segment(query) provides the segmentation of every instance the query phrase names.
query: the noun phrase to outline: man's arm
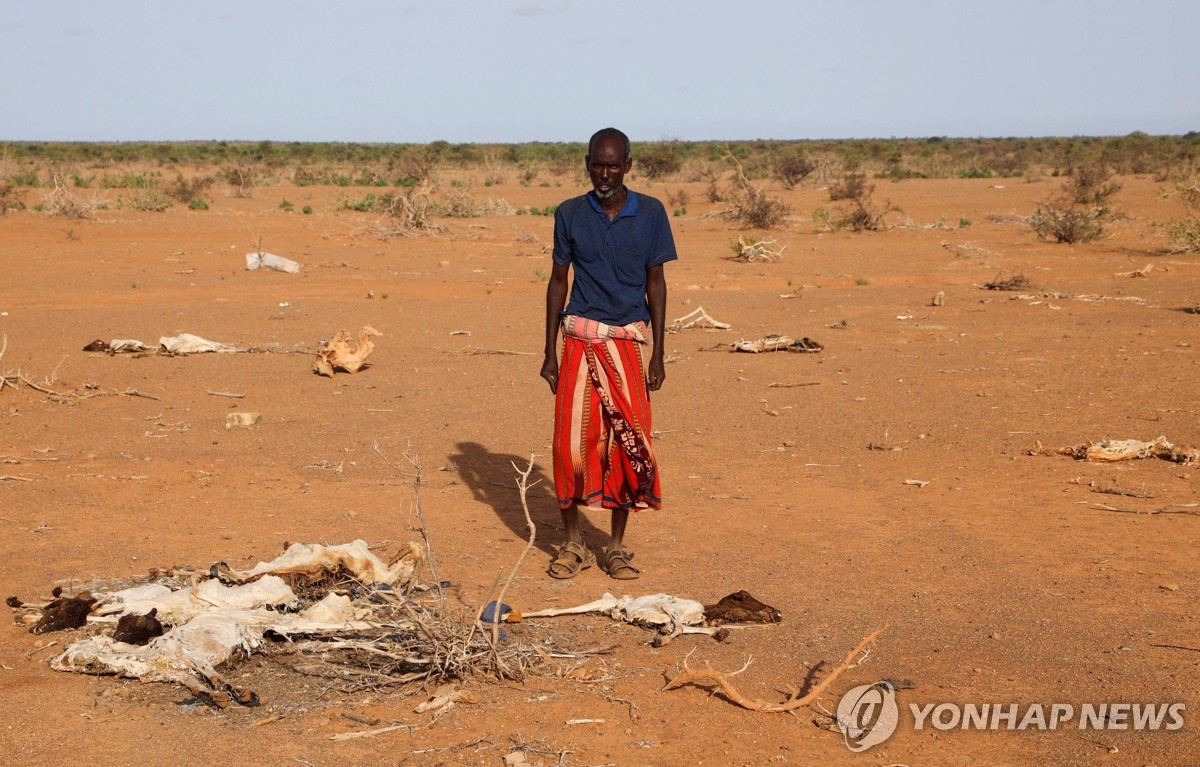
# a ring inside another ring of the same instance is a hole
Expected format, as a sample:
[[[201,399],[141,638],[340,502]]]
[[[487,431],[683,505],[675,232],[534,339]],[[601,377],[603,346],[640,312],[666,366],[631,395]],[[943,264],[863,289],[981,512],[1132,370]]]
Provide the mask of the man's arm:
[[[568,292],[568,277],[569,265],[553,264],[547,288],[544,362],[540,374],[549,384],[552,393],[556,393],[559,371],[559,364],[557,354],[558,336],[562,312],[565,306]]]
[[[647,285],[646,294],[651,320],[653,348],[646,375],[646,382],[650,391],[658,391],[665,379],[664,351],[665,319],[667,293],[663,265],[658,265],[647,270]]]

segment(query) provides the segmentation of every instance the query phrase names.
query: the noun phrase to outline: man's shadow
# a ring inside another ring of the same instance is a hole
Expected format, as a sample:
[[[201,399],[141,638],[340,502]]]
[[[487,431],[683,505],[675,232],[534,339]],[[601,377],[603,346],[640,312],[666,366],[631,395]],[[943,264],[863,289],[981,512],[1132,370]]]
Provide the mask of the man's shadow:
[[[529,466],[529,456],[493,453],[481,444],[473,442],[460,442],[456,445],[458,452],[450,457],[462,480],[470,489],[475,499],[489,505],[518,539],[528,540],[528,530],[517,484],[518,471],[513,464],[522,471]],[[531,518],[537,528],[535,546],[550,555],[556,554],[564,535],[552,478],[536,462],[528,478],[529,489],[526,496]],[[579,523],[584,540],[607,540],[607,534],[594,526],[582,513]]]

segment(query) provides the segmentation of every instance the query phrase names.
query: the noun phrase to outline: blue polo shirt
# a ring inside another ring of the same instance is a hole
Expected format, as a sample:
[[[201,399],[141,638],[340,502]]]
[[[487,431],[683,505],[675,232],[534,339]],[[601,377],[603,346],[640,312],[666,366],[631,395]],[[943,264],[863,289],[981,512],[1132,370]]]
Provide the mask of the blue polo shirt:
[[[651,320],[646,299],[647,270],[677,258],[668,217],[661,202],[652,197],[629,190],[623,207],[616,219],[610,220],[592,191],[567,201],[556,208],[553,259],[555,264],[573,266],[573,282],[566,313],[617,325]]]

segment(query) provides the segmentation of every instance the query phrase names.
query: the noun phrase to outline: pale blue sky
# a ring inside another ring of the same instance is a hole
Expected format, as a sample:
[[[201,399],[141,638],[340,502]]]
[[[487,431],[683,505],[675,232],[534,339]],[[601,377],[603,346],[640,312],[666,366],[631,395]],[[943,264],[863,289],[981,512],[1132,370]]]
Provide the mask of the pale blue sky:
[[[45,3],[5,2],[0,34],[0,140],[240,140],[398,142],[476,142],[578,141],[606,124],[621,127],[636,140],[968,136],[1177,134],[1200,129],[1200,56],[1195,55],[1200,5],[1196,0],[755,0],[605,3],[561,0],[311,2],[307,0],[58,1]]]

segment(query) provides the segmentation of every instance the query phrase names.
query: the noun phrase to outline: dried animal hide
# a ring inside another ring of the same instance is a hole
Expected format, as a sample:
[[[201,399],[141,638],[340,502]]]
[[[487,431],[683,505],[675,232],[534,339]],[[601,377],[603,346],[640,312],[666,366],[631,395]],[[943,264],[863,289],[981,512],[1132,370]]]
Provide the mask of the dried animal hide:
[[[211,352],[222,353],[232,353],[241,351],[235,347],[216,342],[188,333],[182,333],[172,337],[160,337],[159,342],[159,351],[167,354],[180,355]]]
[[[806,337],[799,339],[795,339],[785,335],[772,334],[760,339],[752,341],[740,340],[732,344],[733,351],[757,353],[776,351],[786,351],[806,353],[817,353],[823,350],[823,346],[819,343]]]
[[[332,377],[336,369],[351,373],[357,372],[374,349],[372,337],[384,335],[379,331],[368,325],[360,330],[356,347],[351,348],[349,333],[345,330],[339,330],[335,337],[327,342],[317,351],[313,366],[314,372],[325,376]]]
[[[1039,441],[1032,453],[1036,455],[1053,454],[1069,455],[1077,459],[1093,462],[1110,462],[1148,458],[1159,458],[1183,464],[1200,461],[1200,449],[1173,445],[1164,436],[1160,436],[1148,443],[1136,439],[1114,440],[1104,440],[1056,450],[1043,448]]]
[[[702,627],[704,620],[704,609],[701,603],[661,593],[637,597],[625,596],[618,598],[606,592],[600,599],[574,607],[559,609],[549,609],[522,614],[524,618],[549,617],[560,615],[589,613],[593,612],[607,615],[616,620],[656,628],[661,634],[673,637],[683,633],[705,633],[713,635],[714,631]]]
[[[782,615],[780,611],[759,601],[743,589],[722,598],[717,604],[704,606],[704,617],[706,625],[715,626],[730,623],[781,623]]]
[[[282,575],[291,574],[315,575],[326,572],[335,573],[341,568],[351,573],[356,580],[365,585],[381,583],[391,586],[407,586],[413,579],[416,571],[424,561],[424,549],[414,541],[404,544],[390,563],[386,564],[370,550],[366,541],[356,540],[351,543],[331,546],[297,543],[292,545],[280,556],[269,562],[263,562],[248,570],[240,571],[228,570],[221,576],[236,581],[247,581],[267,573]]]
[[[140,648],[103,635],[94,636],[71,645],[50,663],[55,670],[138,678],[147,682],[177,683],[223,707],[234,701],[247,705],[257,705],[258,699],[254,691],[238,689],[221,677],[216,668],[239,652],[249,654],[261,644],[266,632],[284,636],[335,634],[377,628],[378,624],[362,619],[366,614],[355,609],[350,600],[342,595],[332,594],[298,614],[285,614],[260,606],[251,609],[210,606]],[[238,594],[238,598],[226,600],[227,604],[237,604],[254,592],[253,588],[270,579],[283,583],[273,576],[266,576],[255,583],[231,588],[210,580],[200,585],[216,584],[216,589]],[[278,593],[273,586],[259,591],[270,600],[277,598]],[[173,592],[157,602],[160,607],[173,607]],[[133,603],[143,605],[151,600],[144,589]],[[188,590],[191,597],[197,592]]]

